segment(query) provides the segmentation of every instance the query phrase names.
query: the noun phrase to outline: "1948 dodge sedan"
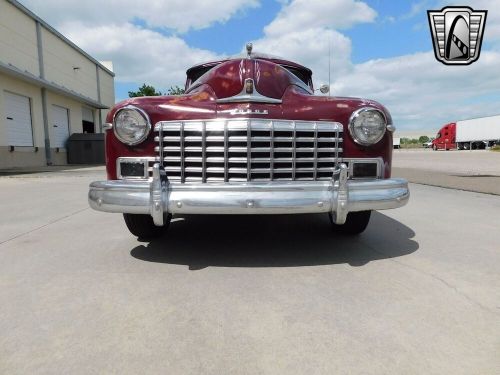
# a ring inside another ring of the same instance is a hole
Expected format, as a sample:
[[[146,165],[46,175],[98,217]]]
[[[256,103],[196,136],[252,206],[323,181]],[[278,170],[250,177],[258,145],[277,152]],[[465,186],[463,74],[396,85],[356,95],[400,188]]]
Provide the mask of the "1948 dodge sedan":
[[[184,95],[134,98],[120,102],[108,114],[106,128],[106,158],[107,180],[90,184],[89,203],[94,210],[124,214],[125,222],[132,234],[143,238],[158,236],[165,231],[173,214],[291,214],[324,213],[329,215],[334,230],[347,234],[361,233],[368,225],[371,211],[405,206],[409,198],[408,183],[402,179],[391,178],[392,136],[394,128],[390,114],[385,107],[374,101],[355,98],[314,95],[311,70],[296,63],[278,58],[255,54],[249,44],[246,56],[197,65],[187,70],[186,90]]]

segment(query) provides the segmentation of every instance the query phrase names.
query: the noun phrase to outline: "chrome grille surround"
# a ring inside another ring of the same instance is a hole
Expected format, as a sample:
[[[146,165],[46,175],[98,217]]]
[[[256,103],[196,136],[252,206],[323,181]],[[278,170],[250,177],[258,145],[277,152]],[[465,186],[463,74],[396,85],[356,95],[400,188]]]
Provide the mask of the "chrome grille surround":
[[[239,119],[223,119],[168,121],[158,122],[155,126],[155,160],[162,164],[170,181],[183,183],[196,182],[208,182],[287,181],[312,181],[331,180],[342,158],[343,125],[337,122],[277,120],[254,118],[241,118]]]

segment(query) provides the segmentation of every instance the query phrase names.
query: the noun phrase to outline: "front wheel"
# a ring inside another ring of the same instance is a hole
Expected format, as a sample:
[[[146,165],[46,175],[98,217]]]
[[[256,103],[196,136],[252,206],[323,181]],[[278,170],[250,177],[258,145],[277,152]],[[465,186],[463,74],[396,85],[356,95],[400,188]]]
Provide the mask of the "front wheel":
[[[348,213],[346,221],[344,224],[335,224],[332,213],[329,213],[330,223],[331,221],[333,231],[341,234],[350,235],[356,235],[362,233],[366,228],[369,222],[371,214],[371,211],[360,211],[358,212],[352,212]]]
[[[436,151],[437,151],[437,146],[434,144],[432,147],[433,150]]]
[[[149,238],[155,238],[159,237],[165,233],[170,223],[171,219],[171,215],[167,215],[164,220],[165,224],[162,226],[156,226],[153,221],[152,217],[150,215],[140,214],[132,214],[124,213],[123,216],[127,227],[132,234],[140,238],[148,239]]]

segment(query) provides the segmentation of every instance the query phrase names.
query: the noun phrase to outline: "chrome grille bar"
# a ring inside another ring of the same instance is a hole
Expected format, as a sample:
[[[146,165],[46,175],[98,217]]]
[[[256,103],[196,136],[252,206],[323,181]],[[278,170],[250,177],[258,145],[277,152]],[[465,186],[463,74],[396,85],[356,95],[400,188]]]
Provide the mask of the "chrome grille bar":
[[[229,166],[228,161],[229,163],[228,148],[228,126],[226,121],[224,124],[224,173],[224,182],[228,182],[228,172]]]
[[[247,175],[247,181],[250,181],[251,179],[251,161],[252,157],[251,152],[252,152],[251,141],[251,128],[249,125],[247,128]],[[247,124],[249,123],[248,121]]]
[[[180,160],[181,166],[180,164],[181,179],[181,183],[185,183],[185,177],[184,173],[185,169],[184,162],[185,162],[184,151],[184,128],[183,124],[180,124],[179,127],[179,137],[180,145],[179,143]],[[162,146],[162,141],[160,138],[160,149]],[[165,130],[168,130],[166,129],[162,127],[164,131]],[[168,173],[167,176],[168,178]]]
[[[303,181],[328,180],[332,178],[334,170],[342,160],[343,128],[340,123],[323,121],[307,121],[273,120],[254,118],[248,119],[228,119],[173,121],[158,122],[155,126],[156,157],[164,166],[169,180],[180,182],[234,182],[283,180],[288,181],[299,180]]]

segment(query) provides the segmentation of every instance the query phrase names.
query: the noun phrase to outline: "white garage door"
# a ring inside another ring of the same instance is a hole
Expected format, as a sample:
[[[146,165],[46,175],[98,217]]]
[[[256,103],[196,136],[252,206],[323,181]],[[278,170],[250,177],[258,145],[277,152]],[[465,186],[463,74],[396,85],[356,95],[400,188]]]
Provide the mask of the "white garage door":
[[[6,120],[7,140],[7,145],[16,146],[33,146],[33,138],[31,112],[30,99],[27,97],[7,92],[4,91]]]
[[[69,136],[69,130],[68,109],[66,108],[55,105],[52,105],[52,132],[51,147],[58,148],[65,148],[66,142]]]

